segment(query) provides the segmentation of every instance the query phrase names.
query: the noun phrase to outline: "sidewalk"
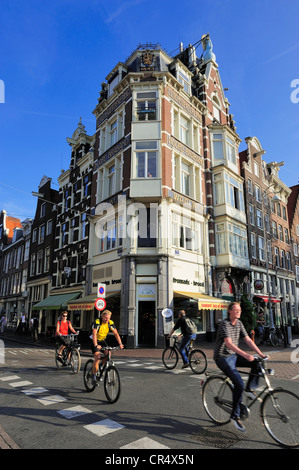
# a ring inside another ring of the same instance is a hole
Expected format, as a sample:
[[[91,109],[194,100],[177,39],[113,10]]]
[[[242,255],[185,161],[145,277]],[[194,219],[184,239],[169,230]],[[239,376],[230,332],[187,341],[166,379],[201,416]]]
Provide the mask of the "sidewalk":
[[[260,348],[263,353],[270,354],[269,367],[275,370],[275,376],[281,378],[294,380],[299,382],[299,335],[294,335],[292,339],[293,341],[293,347],[290,345],[274,348],[269,345],[261,345]],[[113,352],[113,357],[132,358],[143,358],[161,360],[163,349],[153,348],[135,348],[131,349],[117,350]],[[10,332],[5,332],[0,335],[0,339],[8,338],[17,343],[30,344],[37,347],[55,348],[55,343],[46,340],[42,337],[38,342],[34,342],[33,338],[29,335],[16,335]],[[208,369],[218,369],[213,360],[214,342],[209,342],[205,341],[199,343],[197,347],[205,352],[208,359]],[[92,357],[91,351],[87,345],[81,345],[81,355]],[[242,348],[249,350],[243,342]]]

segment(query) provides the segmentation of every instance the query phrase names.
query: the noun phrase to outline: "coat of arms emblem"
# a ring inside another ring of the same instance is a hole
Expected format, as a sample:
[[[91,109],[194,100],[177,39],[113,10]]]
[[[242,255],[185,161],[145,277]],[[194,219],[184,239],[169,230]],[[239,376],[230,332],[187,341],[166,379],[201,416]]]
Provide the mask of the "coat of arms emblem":
[[[148,51],[147,51],[142,54],[142,62],[145,66],[149,66],[152,65],[154,56],[152,52]]]

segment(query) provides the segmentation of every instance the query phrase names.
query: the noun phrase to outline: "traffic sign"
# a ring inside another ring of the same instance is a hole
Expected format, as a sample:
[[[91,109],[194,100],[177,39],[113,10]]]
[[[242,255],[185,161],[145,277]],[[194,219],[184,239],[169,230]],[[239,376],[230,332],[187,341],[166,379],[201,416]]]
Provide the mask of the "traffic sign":
[[[95,308],[99,311],[101,311],[105,309],[106,307],[106,303],[105,299],[101,298],[98,298],[95,302]]]
[[[100,298],[105,298],[106,290],[106,284],[98,283],[98,291],[97,293]]]

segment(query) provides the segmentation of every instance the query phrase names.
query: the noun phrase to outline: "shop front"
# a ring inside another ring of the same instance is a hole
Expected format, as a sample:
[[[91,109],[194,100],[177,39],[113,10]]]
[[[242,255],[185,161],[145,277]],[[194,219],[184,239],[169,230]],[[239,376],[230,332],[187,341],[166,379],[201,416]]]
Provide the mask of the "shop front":
[[[174,291],[174,299],[173,303],[174,309],[174,316],[177,320],[179,310],[185,310],[187,315],[196,323],[198,330],[197,340],[206,340],[210,341],[214,340],[218,323],[225,318],[228,306],[230,302],[226,300],[210,296],[206,294],[202,293],[179,291]]]

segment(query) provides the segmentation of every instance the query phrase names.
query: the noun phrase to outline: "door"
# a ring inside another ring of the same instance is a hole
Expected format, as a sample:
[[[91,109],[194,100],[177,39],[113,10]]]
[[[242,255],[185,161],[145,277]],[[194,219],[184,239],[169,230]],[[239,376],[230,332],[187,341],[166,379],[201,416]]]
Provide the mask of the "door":
[[[155,301],[139,301],[138,304],[138,345],[141,346],[155,347],[155,332],[156,328]]]

